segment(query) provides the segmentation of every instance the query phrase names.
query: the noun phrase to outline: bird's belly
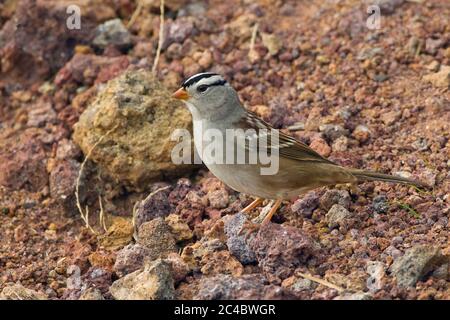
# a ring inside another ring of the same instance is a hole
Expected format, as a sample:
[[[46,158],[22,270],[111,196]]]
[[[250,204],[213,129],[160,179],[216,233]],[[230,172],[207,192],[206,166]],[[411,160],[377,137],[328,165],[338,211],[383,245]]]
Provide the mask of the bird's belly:
[[[292,199],[312,188],[307,183],[303,185],[301,177],[297,176],[298,180],[295,182],[295,186],[292,185],[292,181],[289,181],[284,177],[279,174],[271,175],[261,175],[259,166],[255,165],[240,165],[236,164],[232,165],[222,164],[211,164],[206,166],[217,178],[236,191],[257,197],[268,199]]]

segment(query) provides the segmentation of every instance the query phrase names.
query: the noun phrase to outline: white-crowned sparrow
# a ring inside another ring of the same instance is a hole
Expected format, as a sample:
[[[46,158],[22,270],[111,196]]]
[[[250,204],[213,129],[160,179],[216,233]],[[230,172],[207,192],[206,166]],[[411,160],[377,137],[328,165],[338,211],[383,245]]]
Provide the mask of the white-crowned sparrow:
[[[242,211],[247,212],[259,205],[265,199],[275,200],[272,207],[262,223],[268,222],[281,204],[282,200],[291,199],[307,191],[321,186],[377,180],[423,186],[421,183],[408,179],[364,170],[344,168],[326,159],[303,143],[279,131],[277,139],[269,139],[273,128],[254,114],[245,109],[241,103],[237,93],[221,75],[207,72],[197,74],[184,81],[181,88],[174,93],[173,97],[184,101],[192,114],[194,125],[194,141],[197,150],[203,150],[205,132],[212,129],[217,130],[226,136],[226,130],[251,129],[256,130],[257,135],[246,135],[247,140],[264,138],[269,141],[269,150],[276,150],[279,154],[279,169],[277,173],[272,175],[261,175],[261,163],[246,164],[226,163],[220,164],[205,160],[205,155],[199,152],[206,165],[215,176],[233,189],[257,197],[252,203]],[[256,152],[243,143],[234,147],[243,149],[247,153]],[[224,143],[224,148],[229,146],[229,141]],[[239,144],[234,139],[231,144]]]

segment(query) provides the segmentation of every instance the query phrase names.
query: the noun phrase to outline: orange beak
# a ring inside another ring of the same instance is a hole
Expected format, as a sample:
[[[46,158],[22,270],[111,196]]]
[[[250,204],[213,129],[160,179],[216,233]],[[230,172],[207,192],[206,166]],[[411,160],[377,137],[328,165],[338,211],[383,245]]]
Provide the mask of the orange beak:
[[[183,88],[181,88],[177,90],[177,91],[172,94],[172,97],[181,100],[185,100],[189,99],[189,95],[185,89]]]

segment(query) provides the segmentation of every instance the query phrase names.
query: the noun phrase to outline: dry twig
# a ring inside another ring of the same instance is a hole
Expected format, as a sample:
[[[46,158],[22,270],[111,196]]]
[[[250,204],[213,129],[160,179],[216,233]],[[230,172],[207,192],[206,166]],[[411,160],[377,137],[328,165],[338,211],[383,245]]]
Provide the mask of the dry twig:
[[[253,28],[250,43],[250,48],[248,54],[248,56],[251,62],[255,62],[258,60],[259,56],[257,52],[256,52],[254,48],[258,31],[259,25],[260,24],[256,23]]]
[[[152,192],[148,195],[147,196],[144,200],[138,201],[135,204],[133,208],[133,212],[132,223],[133,227],[135,227],[135,221],[137,206],[140,204],[138,203],[144,202],[144,203],[146,202],[152,197],[159,192],[160,192],[169,188],[171,187],[169,186],[165,186],[167,187],[162,187]]]
[[[160,0],[160,21],[159,36],[158,45],[155,57],[152,68],[152,73],[155,75],[160,56],[161,51],[164,39],[164,0]]]
[[[126,26],[128,30],[129,29],[130,29],[135,22],[137,18],[140,14],[142,10],[143,6],[143,4],[144,0],[138,0],[138,3],[136,8]]]
[[[313,276],[299,272],[296,272],[296,275],[298,275],[304,278],[309,280],[320,284],[330,288],[339,291],[337,292],[341,292],[345,291],[344,288],[340,287],[329,282]]]
[[[115,127],[111,129],[107,132],[101,137],[99,139],[90,149],[81,165],[79,170],[77,179],[76,184],[75,196],[76,198],[76,204],[79,211],[81,217],[85,224],[86,228],[88,228],[92,233],[97,234],[94,229],[90,226],[89,221],[89,210],[87,204],[86,206],[85,213],[83,210],[80,203],[79,190],[79,188],[83,171],[85,166],[93,151],[103,140],[103,139],[116,129],[118,126],[117,124]]]

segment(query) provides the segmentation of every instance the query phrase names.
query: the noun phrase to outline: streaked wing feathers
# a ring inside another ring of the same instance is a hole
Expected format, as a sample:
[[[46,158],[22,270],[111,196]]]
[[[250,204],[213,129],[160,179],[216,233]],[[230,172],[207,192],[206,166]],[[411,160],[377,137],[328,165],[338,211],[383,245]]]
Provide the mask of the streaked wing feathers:
[[[280,156],[298,161],[312,161],[333,164],[334,163],[323,157],[315,151],[305,144],[289,136],[278,130],[278,143],[272,142],[271,133],[271,129],[276,130],[269,124],[264,121],[254,114],[248,111],[246,118],[241,121],[237,124],[239,128],[246,130],[249,129],[253,129],[257,132],[262,129],[267,129],[266,134],[260,133],[257,137],[250,135],[246,138],[250,140],[255,138],[260,139],[268,139],[267,144],[262,145],[270,145],[271,148],[278,148]],[[245,148],[249,148],[247,144]]]

